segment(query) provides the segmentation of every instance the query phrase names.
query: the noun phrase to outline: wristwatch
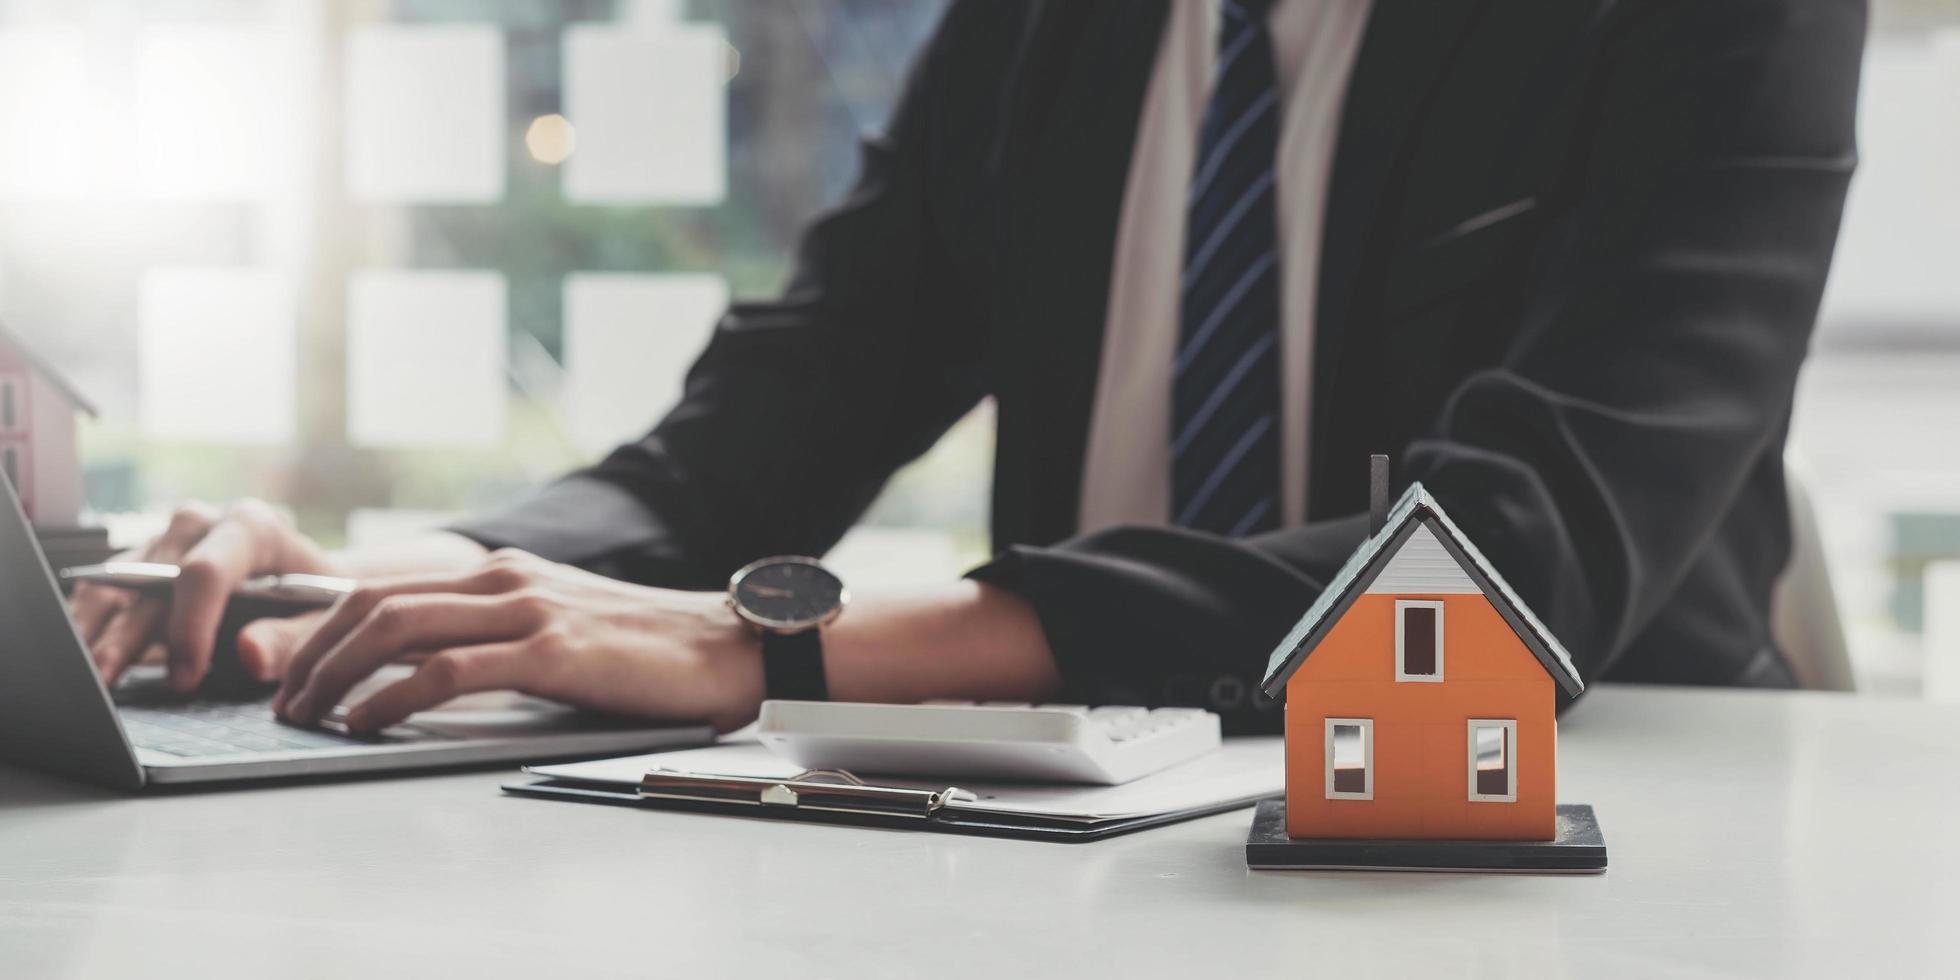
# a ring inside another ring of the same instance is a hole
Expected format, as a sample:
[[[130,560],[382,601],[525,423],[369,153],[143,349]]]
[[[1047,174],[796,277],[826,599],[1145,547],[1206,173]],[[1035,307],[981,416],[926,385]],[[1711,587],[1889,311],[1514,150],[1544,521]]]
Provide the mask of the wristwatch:
[[[732,610],[761,634],[766,699],[828,700],[820,630],[842,612],[850,597],[841,579],[814,558],[803,556],[779,556],[761,559],[741,568],[730,577],[727,601]]]

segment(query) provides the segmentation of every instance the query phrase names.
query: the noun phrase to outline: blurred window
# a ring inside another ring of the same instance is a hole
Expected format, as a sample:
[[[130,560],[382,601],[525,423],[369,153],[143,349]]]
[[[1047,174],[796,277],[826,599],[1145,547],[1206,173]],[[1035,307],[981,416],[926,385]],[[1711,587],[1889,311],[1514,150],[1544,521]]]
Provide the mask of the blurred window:
[[[683,375],[731,298],[773,297],[785,280],[801,227],[855,177],[858,137],[881,124],[944,1],[800,0],[795,5],[713,0],[401,0],[356,4],[303,0],[107,0],[70,7],[0,0],[0,313],[104,409],[83,438],[90,506],[100,515],[155,513],[184,498],[264,497],[290,505],[304,528],[331,543],[413,532],[448,516],[495,506],[648,430],[680,395]],[[873,579],[899,577],[893,555],[953,572],[982,555],[992,424],[982,411],[925,461],[901,473],[839,557]],[[119,528],[152,525],[134,515],[111,520]]]
[[[1960,129],[1952,123],[1960,96],[1960,0],[1874,0],[1859,102],[1859,157],[1809,361],[1799,382],[1789,443],[1795,478],[1805,481],[1814,502],[1860,689],[1880,693],[1918,694],[1928,654],[1920,637],[1925,568],[1939,559],[1960,557],[1960,455],[1932,450],[1949,442],[1945,420],[1960,417],[1960,230]]]

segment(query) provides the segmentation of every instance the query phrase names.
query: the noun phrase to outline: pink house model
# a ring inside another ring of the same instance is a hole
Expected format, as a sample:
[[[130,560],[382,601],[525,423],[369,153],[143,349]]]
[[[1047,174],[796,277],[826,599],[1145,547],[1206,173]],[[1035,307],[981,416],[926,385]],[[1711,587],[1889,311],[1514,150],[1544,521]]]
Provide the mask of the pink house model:
[[[77,444],[77,413],[96,414],[94,407],[45,362],[26,347],[4,324],[0,324],[0,468],[19,496],[28,519],[39,528],[63,528],[77,525],[82,499],[82,480]]]

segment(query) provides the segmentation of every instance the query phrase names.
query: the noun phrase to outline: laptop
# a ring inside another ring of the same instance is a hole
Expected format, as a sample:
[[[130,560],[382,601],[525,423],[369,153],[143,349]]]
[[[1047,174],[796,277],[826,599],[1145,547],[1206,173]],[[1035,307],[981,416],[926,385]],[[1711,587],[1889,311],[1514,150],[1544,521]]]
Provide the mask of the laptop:
[[[235,698],[188,698],[169,691],[158,670],[135,669],[110,691],[100,682],[10,482],[0,477],[5,500],[0,506],[0,760],[132,791],[164,785],[249,781],[336,774],[379,773],[628,754],[710,743],[715,733],[706,724],[656,725],[601,716],[514,694],[466,699],[420,715],[377,736],[355,736],[342,729],[302,729],[282,724],[272,717],[269,692],[260,690]]]

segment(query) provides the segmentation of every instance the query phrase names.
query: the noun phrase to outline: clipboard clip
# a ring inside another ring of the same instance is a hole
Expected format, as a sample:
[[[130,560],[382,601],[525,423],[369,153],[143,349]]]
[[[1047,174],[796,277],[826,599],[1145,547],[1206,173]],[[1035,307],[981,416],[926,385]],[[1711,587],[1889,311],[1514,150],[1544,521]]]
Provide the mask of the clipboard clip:
[[[936,791],[868,784],[847,770],[807,770],[787,779],[709,774],[657,768],[645,773],[636,791],[644,799],[740,804],[762,807],[790,807],[804,810],[929,819],[950,803],[975,801],[975,793],[952,786]]]

